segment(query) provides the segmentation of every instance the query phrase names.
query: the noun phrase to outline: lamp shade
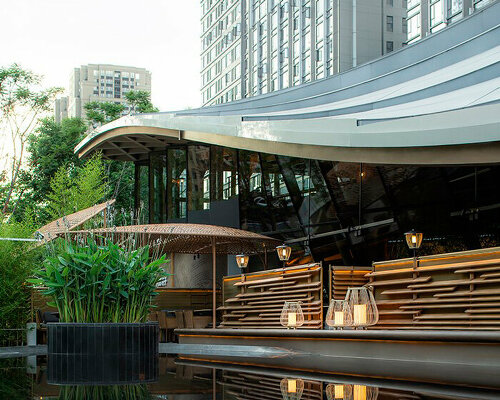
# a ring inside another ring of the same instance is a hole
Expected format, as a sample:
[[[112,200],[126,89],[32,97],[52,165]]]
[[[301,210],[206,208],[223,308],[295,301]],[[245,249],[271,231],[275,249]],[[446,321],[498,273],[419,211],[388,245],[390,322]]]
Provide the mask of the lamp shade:
[[[275,247],[277,248],[276,249],[278,256],[281,261],[288,261],[290,257],[291,253],[291,247],[284,244],[280,246]]]
[[[280,383],[280,387],[283,399],[286,400],[297,400],[301,399],[303,393],[304,387],[304,381],[301,379],[287,378],[283,378]]]
[[[410,249],[416,249],[420,248],[423,238],[423,233],[418,232],[413,229],[410,231],[405,233],[405,236],[407,244]]]
[[[347,384],[335,383],[331,383],[326,386],[326,395],[328,400],[334,400],[338,399],[343,400],[353,400],[353,385]]]
[[[372,291],[366,287],[358,287],[354,288],[348,288],[346,296],[346,300],[349,304],[349,308],[352,313],[352,326],[357,327],[363,327],[375,325],[378,321],[379,317],[379,313]]]
[[[332,299],[329,306],[326,316],[326,322],[328,326],[340,329],[347,327],[352,325],[352,311],[349,302],[342,300],[334,300]]]
[[[240,254],[235,256],[237,264],[240,269],[246,268],[248,265],[249,260],[249,256],[247,255]]]
[[[303,325],[304,323],[304,315],[301,307],[299,302],[295,302],[285,301],[280,317],[280,322],[283,327],[290,328],[294,329]]]

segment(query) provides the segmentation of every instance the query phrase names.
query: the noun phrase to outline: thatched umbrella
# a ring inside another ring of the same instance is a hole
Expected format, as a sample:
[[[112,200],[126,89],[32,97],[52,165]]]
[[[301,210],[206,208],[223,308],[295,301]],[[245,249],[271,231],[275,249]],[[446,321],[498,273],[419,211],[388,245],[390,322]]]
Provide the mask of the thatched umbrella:
[[[96,229],[84,231],[74,231],[68,232],[70,235],[84,237],[90,234],[100,237],[108,238],[116,243],[126,242],[130,237],[134,238],[136,246],[154,245],[157,250],[164,253],[207,254],[212,254],[213,298],[213,329],[216,325],[216,255],[244,254],[251,255],[266,253],[274,250],[279,240],[255,233],[233,228],[211,225],[172,223],[170,224],[157,224],[124,226]]]

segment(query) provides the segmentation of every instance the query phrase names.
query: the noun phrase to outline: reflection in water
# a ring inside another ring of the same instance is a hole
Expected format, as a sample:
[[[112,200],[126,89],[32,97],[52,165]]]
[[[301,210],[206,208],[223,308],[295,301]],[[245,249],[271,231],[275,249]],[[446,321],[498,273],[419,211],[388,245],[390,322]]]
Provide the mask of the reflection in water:
[[[78,386],[65,386],[61,388],[58,399],[61,400],[137,400],[145,400],[152,399],[152,397],[147,386],[142,384],[138,385],[124,385],[102,386],[86,386],[82,385]]]
[[[312,373],[296,371],[290,372],[239,365],[216,365],[206,363],[202,364],[194,361],[179,360],[174,357],[161,356],[158,360],[159,372],[156,382],[119,385],[55,385],[50,383],[47,378],[49,374],[46,357],[38,357],[36,365],[23,359],[0,360],[0,399],[75,400],[189,400],[324,400],[386,400],[476,399],[500,399],[499,391],[482,389],[464,388],[386,380],[376,380],[359,377],[344,377],[329,375],[317,375]],[[66,365],[69,370],[75,365]]]
[[[300,400],[302,396],[304,389],[304,382],[302,379],[286,378],[282,378],[280,385],[281,392],[284,400]]]

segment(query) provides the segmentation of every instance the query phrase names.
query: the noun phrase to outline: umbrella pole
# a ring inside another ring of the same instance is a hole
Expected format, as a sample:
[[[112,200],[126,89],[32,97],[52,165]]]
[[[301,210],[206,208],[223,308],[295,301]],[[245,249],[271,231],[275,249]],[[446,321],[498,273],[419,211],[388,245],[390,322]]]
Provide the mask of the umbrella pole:
[[[212,238],[212,276],[213,280],[212,285],[212,319],[212,326],[214,330],[216,327],[216,249],[215,238]]]

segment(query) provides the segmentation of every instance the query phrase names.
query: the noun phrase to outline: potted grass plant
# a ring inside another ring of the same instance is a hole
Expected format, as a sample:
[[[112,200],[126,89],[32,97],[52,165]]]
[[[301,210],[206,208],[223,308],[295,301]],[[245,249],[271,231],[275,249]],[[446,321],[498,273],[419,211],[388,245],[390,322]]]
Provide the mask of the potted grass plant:
[[[107,239],[88,237],[84,240],[61,240],[52,246],[44,263],[30,282],[45,288],[43,294],[50,297],[49,305],[58,309],[59,323],[48,323],[49,380],[59,384],[62,378],[53,374],[64,369],[64,383],[116,383],[136,381],[149,381],[148,377],[155,375],[158,351],[158,323],[147,321],[151,308],[157,282],[166,275],[162,266],[166,263],[164,256],[158,257],[148,246],[137,248],[115,244]],[[66,369],[60,365],[69,363],[80,367]],[[128,365],[127,370],[121,371],[116,366],[122,364]]]

